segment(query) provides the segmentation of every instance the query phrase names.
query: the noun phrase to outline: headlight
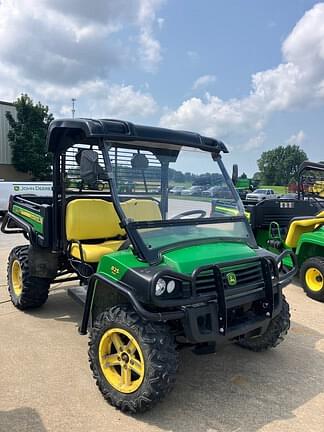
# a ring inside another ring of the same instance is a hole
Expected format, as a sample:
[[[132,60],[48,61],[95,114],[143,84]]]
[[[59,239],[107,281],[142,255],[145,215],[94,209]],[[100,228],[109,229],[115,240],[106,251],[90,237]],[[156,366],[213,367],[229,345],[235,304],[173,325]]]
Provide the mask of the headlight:
[[[175,289],[176,288],[176,284],[174,280],[170,280],[167,284],[166,290],[167,288],[167,293],[171,294]]]
[[[158,278],[155,288],[155,295],[158,296],[162,295],[165,292],[166,288],[167,285],[165,280],[161,278],[159,280]]]

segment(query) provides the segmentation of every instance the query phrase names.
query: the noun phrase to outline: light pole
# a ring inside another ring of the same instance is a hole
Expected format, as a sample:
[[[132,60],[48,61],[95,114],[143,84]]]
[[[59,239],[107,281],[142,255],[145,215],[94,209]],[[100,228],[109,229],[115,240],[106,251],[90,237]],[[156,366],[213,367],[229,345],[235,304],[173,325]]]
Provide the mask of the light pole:
[[[72,100],[72,117],[74,120],[75,114],[75,105],[76,99],[74,98],[70,99]]]

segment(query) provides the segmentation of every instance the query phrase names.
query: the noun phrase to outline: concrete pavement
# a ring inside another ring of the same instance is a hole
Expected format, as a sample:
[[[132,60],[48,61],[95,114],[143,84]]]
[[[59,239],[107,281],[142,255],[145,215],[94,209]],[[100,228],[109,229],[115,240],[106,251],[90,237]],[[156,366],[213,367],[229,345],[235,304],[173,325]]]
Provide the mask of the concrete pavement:
[[[255,354],[235,346],[228,346],[219,350],[216,354],[205,356],[196,356],[189,350],[181,351],[181,364],[175,389],[171,395],[150,412],[137,417],[126,416],[108,405],[97,390],[88,365],[87,354],[87,336],[80,336],[76,330],[81,317],[81,308],[70,299],[61,287],[54,288],[46,305],[39,310],[27,313],[18,312],[9,302],[5,284],[5,271],[7,255],[12,246],[23,242],[20,236],[6,236],[0,235],[0,432],[83,432],[117,431],[122,432],[160,431],[217,432],[324,432],[324,304],[308,299],[298,285],[290,285],[285,291],[291,305],[292,327],[286,340],[276,349],[265,353]]]

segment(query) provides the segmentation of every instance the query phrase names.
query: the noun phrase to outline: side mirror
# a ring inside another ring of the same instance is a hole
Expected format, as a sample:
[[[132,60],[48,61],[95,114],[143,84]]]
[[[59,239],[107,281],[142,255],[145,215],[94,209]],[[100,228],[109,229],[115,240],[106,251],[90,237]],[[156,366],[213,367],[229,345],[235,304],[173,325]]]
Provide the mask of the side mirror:
[[[139,153],[135,154],[134,154],[131,160],[131,165],[133,169],[142,170],[142,171],[148,168],[149,164],[148,158],[143,154]]]
[[[234,185],[236,185],[238,178],[238,166],[237,164],[233,164],[232,173],[232,180]]]

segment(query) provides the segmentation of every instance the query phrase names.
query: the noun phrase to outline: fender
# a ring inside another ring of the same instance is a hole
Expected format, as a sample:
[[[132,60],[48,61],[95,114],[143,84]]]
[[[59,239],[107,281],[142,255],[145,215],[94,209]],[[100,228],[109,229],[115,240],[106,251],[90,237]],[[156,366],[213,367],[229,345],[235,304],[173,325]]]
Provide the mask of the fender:
[[[87,293],[82,320],[79,330],[79,334],[83,335],[87,334],[88,325],[96,283],[99,281],[105,285],[118,291],[122,296],[126,297],[129,302],[137,313],[144,319],[150,321],[157,321],[159,322],[164,321],[181,319],[185,317],[185,312],[182,310],[163,312],[152,312],[145,309],[137,300],[129,287],[124,284],[114,282],[110,280],[109,281],[104,277],[97,273],[94,273],[89,280]]]

